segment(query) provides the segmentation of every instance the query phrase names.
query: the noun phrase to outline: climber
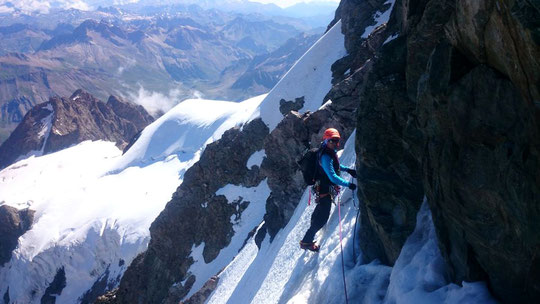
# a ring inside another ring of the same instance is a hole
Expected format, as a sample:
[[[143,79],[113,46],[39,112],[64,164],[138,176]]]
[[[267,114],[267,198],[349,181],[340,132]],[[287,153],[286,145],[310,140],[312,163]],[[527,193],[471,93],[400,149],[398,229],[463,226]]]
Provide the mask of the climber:
[[[337,153],[340,140],[340,134],[335,128],[328,128],[323,135],[323,140],[318,151],[318,169],[317,182],[313,187],[317,192],[317,204],[311,217],[311,224],[304,237],[300,242],[301,249],[307,249],[313,251],[318,251],[320,247],[314,240],[315,234],[325,225],[328,220],[334,195],[336,194],[336,190],[339,190],[339,186],[347,187],[352,190],[356,190],[356,185],[343,179],[339,176],[341,170],[345,171],[355,178],[357,174],[355,170],[339,164]]]

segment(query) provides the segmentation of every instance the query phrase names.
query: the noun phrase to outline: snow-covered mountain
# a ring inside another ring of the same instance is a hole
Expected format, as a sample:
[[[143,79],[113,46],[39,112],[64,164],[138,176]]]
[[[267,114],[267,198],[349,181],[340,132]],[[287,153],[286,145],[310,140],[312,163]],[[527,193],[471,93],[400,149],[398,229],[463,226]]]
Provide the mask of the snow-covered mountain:
[[[538,91],[522,78],[524,73],[537,80],[539,73],[508,64],[517,58],[537,67],[537,50],[527,25],[530,11],[524,6],[511,9],[485,0],[480,5],[442,0],[429,0],[422,4],[388,0],[362,2],[343,0],[330,30],[305,53],[269,93],[238,103],[197,99],[184,101],[144,129],[137,141],[123,156],[112,142],[85,142],[63,151],[19,161],[0,172],[0,216],[13,218],[17,241],[10,258],[0,268],[0,293],[5,303],[88,303],[109,290],[97,303],[362,303],[461,303],[532,302],[539,294],[537,271],[538,218],[538,116],[533,101],[538,99]],[[300,250],[297,243],[310,224],[309,192],[295,163],[307,148],[317,146],[326,127],[338,127],[345,142],[339,160],[358,170],[358,191],[343,190],[337,195],[328,224],[316,235],[322,249],[318,254]],[[485,14],[492,16],[482,27],[458,21]],[[509,28],[524,35],[499,37],[496,43],[485,33],[506,32]],[[489,40],[484,46],[472,43],[481,37]],[[510,48],[517,41],[529,49]],[[509,52],[495,52],[501,42]]]
[[[259,96],[241,103],[207,100],[186,100],[164,115],[145,129],[130,150],[124,156],[113,142],[89,141],[53,154],[23,160],[0,172],[0,197],[1,207],[7,206],[36,211],[32,227],[22,235],[10,261],[3,265],[0,271],[1,293],[7,297],[9,303],[38,303],[55,292],[46,292],[56,276],[60,273],[65,286],[57,292],[57,303],[93,302],[96,296],[116,285],[126,268],[137,254],[145,250],[149,239],[148,227],[163,208],[176,188],[182,181],[185,170],[198,160],[199,154],[206,144],[220,137],[224,131],[249,119],[264,96]]]

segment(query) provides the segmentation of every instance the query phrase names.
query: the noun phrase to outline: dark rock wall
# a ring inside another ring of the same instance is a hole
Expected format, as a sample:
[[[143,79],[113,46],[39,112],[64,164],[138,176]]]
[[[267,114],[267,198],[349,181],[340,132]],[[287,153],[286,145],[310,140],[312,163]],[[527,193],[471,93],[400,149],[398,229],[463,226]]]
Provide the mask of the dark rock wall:
[[[12,252],[16,247],[18,243],[18,238],[26,232],[32,226],[35,211],[27,209],[20,210],[3,204],[0,208],[0,266],[2,266],[10,260]]]
[[[416,214],[421,204],[424,194],[421,181],[421,170],[410,148],[404,143],[407,138],[408,114],[414,110],[415,104],[408,99],[406,92],[405,66],[406,62],[406,40],[398,37],[383,47],[374,62],[365,85],[365,89],[359,99],[356,142],[359,149],[358,170],[364,202],[361,221],[362,233],[376,232],[378,238],[367,238],[365,242],[360,243],[366,259],[380,258],[384,263],[393,264],[397,258],[406,239],[414,229],[416,221]]]
[[[50,283],[41,299],[41,304],[56,304],[56,296],[61,294],[63,290],[66,286],[66,280],[65,271],[63,267],[57,270],[57,272],[52,282]]]
[[[540,9],[534,1],[515,1],[405,0],[396,2],[389,22],[366,39],[360,39],[357,24],[365,24],[367,12],[359,13],[359,9],[376,2],[348,0],[341,3],[339,13],[345,22],[343,27],[349,52],[348,64],[356,74],[364,69],[366,79],[362,86],[354,85],[359,94],[347,94],[356,98],[358,109],[356,148],[362,198],[361,244],[366,262],[377,258],[388,264],[395,262],[403,244],[415,225],[415,215],[425,193],[430,204],[442,254],[447,261],[450,276],[456,282],[486,279],[495,296],[505,302],[530,302],[540,297],[540,226],[540,122],[539,31]],[[401,36],[383,45],[375,43],[374,36],[380,33],[384,39],[397,32]],[[365,49],[373,49],[371,54]]]
[[[114,96],[110,96],[107,103],[112,109],[115,114],[120,117],[128,121],[132,122],[135,126],[137,130],[141,130],[154,121],[154,118],[140,105],[136,105],[132,103],[127,102],[118,97]]]
[[[52,112],[46,104],[39,104],[29,111],[22,122],[15,129],[4,143],[0,147],[0,170],[15,162],[18,158],[34,151],[40,151],[44,144],[46,137],[38,135],[44,127],[42,121],[52,114]]]

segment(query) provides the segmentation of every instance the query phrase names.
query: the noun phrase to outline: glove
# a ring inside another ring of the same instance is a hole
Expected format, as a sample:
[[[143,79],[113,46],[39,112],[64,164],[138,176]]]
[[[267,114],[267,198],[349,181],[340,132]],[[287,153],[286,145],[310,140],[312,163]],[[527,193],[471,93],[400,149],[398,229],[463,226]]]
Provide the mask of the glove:
[[[352,169],[348,169],[347,172],[348,173],[354,178],[358,177],[357,176],[357,174],[356,170]]]
[[[357,185],[353,183],[350,183],[348,187],[353,191],[355,191],[357,189]]]

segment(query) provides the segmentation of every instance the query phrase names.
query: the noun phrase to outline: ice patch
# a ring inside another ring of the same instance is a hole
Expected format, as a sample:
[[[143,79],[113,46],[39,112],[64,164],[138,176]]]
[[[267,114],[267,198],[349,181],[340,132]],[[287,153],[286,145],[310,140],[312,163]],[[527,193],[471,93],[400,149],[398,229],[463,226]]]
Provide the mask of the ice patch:
[[[394,34],[386,39],[384,43],[382,44],[384,45],[395,39],[400,35],[396,33],[397,34]]]
[[[260,167],[265,156],[266,156],[265,151],[264,149],[257,151],[251,155],[249,159],[248,160],[246,165],[248,169],[251,169],[252,166],[256,166]]]
[[[384,5],[389,4],[391,4],[389,8],[383,12],[377,11],[374,16],[375,20],[375,25],[368,26],[366,27],[364,32],[361,37],[362,38],[367,38],[373,31],[375,29],[381,25],[387,23],[395,3],[395,0],[388,0],[388,1],[384,3]]]
[[[45,146],[49,137],[52,126],[53,112],[52,105],[48,104],[44,109],[50,110],[51,112],[48,116],[42,119],[40,123],[42,127],[40,131],[38,133],[38,138],[44,138],[42,146],[40,150],[40,155],[42,155],[44,151]]]
[[[416,303],[420,304],[427,303],[496,303],[489,293],[484,282],[463,283],[463,287],[448,282],[444,261],[439,251],[435,229],[432,220],[432,214],[425,199],[418,213],[416,228],[407,240],[392,270],[389,287],[385,298],[386,302],[401,304]]]

